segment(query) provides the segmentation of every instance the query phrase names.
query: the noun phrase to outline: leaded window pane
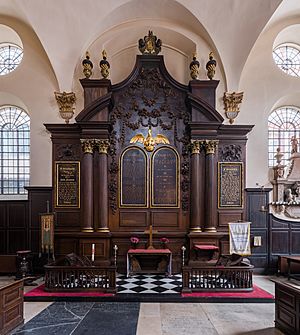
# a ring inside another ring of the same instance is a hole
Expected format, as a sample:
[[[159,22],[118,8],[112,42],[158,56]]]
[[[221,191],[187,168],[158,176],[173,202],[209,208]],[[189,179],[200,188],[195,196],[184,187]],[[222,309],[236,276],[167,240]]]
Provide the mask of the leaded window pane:
[[[30,175],[29,171],[30,161],[30,119],[27,113],[18,107],[12,106],[7,106],[0,108],[0,194],[26,194],[24,187],[29,185]]]

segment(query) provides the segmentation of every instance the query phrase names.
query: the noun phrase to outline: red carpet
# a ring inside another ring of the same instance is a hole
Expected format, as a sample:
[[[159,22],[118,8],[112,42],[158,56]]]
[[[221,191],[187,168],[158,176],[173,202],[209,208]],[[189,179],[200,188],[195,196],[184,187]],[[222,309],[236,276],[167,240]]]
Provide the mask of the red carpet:
[[[266,299],[274,299],[274,296],[271,294],[255,285],[253,285],[253,291],[249,292],[204,292],[184,293],[180,295],[185,298],[187,297],[212,298],[241,298],[245,299],[249,298]]]
[[[115,295],[111,293],[95,292],[88,292],[84,291],[76,292],[48,292],[44,291],[44,289],[45,285],[43,284],[25,294],[24,295],[25,299],[27,297],[110,297]]]

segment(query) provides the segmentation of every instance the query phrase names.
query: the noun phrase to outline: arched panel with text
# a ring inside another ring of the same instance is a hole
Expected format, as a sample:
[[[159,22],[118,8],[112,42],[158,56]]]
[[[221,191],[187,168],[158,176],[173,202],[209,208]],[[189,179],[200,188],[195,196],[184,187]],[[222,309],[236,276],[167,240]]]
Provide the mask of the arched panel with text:
[[[179,208],[179,187],[180,183],[179,178],[179,156],[176,150],[170,147],[165,146],[161,147],[154,152],[151,158],[151,207],[168,207]]]
[[[121,155],[120,160],[120,197],[119,201],[120,207],[148,207],[147,190],[147,154],[140,148],[135,146],[126,148]]]

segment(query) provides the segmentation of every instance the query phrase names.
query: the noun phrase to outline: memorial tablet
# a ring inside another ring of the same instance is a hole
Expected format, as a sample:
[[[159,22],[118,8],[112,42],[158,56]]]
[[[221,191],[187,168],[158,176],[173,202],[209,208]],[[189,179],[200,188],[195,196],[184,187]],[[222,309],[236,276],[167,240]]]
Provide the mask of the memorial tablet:
[[[219,162],[218,165],[218,208],[224,208],[243,207],[243,163],[241,162],[230,163],[224,162]]]
[[[179,205],[178,199],[179,191],[179,160],[178,155],[172,148],[164,147],[159,149],[153,154],[152,159],[152,176],[151,180],[152,184],[152,188],[151,207],[178,207]]]
[[[76,161],[60,161],[55,163],[55,207],[73,207],[80,208],[80,162]]]
[[[145,153],[140,148],[134,147],[125,150],[121,157],[120,180],[120,206],[127,207],[147,207],[147,157]]]

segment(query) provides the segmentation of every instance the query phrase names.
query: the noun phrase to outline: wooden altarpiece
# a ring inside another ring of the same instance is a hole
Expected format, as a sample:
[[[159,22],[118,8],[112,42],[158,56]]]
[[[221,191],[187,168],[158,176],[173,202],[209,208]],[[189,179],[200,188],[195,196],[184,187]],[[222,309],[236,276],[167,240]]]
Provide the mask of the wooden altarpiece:
[[[153,237],[154,247],[160,247],[160,238],[165,237],[169,239],[168,247],[173,253],[173,273],[181,270],[181,246],[187,246],[187,256],[191,262],[195,258],[194,245],[216,245],[223,254],[228,252],[228,222],[245,219],[244,195],[245,165],[247,133],[253,128],[248,125],[224,125],[222,116],[215,110],[215,94],[219,82],[215,80],[191,80],[187,86],[178,82],[167,72],[162,55],[138,55],[133,70],[127,79],[113,86],[109,79],[80,79],[84,92],[84,107],[73,124],[46,124],[46,129],[50,131],[53,145],[53,184],[56,190],[53,194],[53,206],[57,216],[55,231],[55,249],[58,256],[73,252],[85,256],[91,257],[91,244],[95,244],[97,263],[109,264],[113,258],[113,246],[118,245],[118,271],[126,271],[126,253],[130,248],[130,237],[135,236],[140,239],[139,248],[147,248],[148,236],[145,232],[151,224],[157,232]],[[146,140],[150,128],[154,137],[160,134],[168,139],[169,144],[156,144],[153,151],[148,151],[145,144],[129,142],[133,137],[141,133]],[[57,186],[61,181],[57,177],[57,166],[67,175],[70,167],[70,178],[62,178],[60,200],[57,204]],[[80,181],[75,177],[80,170]]]

